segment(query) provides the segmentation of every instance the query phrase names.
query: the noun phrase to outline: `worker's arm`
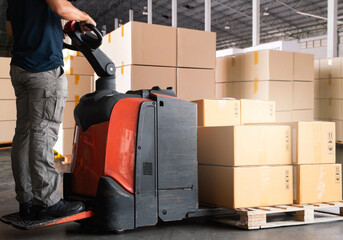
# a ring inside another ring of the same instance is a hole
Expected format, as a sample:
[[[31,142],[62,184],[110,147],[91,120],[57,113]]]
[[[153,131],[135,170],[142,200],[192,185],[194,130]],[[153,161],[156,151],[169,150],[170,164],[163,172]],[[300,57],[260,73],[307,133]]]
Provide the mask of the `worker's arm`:
[[[12,27],[11,22],[7,20],[6,22],[6,26],[7,34],[8,38],[12,39],[13,38]]]
[[[45,0],[48,5],[49,5],[50,9],[62,19],[69,20],[75,20],[79,21],[96,26],[96,24],[94,20],[87,14],[86,13],[81,11],[72,5],[69,1],[65,0]]]

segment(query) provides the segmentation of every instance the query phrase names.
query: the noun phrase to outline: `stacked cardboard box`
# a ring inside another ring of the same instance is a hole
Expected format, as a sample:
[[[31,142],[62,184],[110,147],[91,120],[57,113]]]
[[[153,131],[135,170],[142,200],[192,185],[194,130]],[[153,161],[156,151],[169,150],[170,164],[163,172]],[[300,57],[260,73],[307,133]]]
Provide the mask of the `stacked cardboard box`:
[[[282,204],[291,204],[293,200],[293,190],[292,179],[290,126],[239,125],[244,118],[243,122],[262,122],[275,120],[275,107],[272,115],[270,112],[274,103],[267,104],[262,101],[246,100],[202,100],[197,102],[199,118],[198,137],[199,186],[199,200],[203,203],[231,208],[266,206]],[[252,120],[251,112],[257,113],[257,118]]]
[[[8,142],[12,142],[15,130],[16,112],[16,99],[10,77],[9,72],[10,74],[10,64],[11,58],[0,57],[0,82],[1,80],[0,96],[0,143]]]
[[[301,120],[313,121],[314,96],[313,55],[273,50],[263,50],[243,54],[239,54],[217,58],[216,73],[216,98],[220,98],[231,97],[239,99],[244,98],[266,100],[271,100],[276,102],[276,122],[293,122]]]
[[[112,60],[116,64],[117,91],[124,92],[128,90],[149,89],[154,86],[158,86],[162,88],[171,87],[175,90],[179,98],[187,100],[192,100],[204,98],[214,98],[214,75],[216,43],[216,37],[215,33],[179,28],[136,22],[129,22],[105,36],[101,48]]]
[[[300,204],[324,202],[337,201],[342,201],[341,164],[335,164],[336,160],[335,139],[335,123],[329,122],[299,122],[296,127],[297,140],[296,147],[296,156],[294,164],[294,202]]]
[[[55,151],[64,156],[70,155],[72,152],[73,140],[73,136],[75,124],[73,111],[75,107],[78,103],[80,98],[84,95],[93,91],[94,91],[94,71],[93,69],[85,57],[80,53],[75,51],[67,50],[63,50],[65,67],[64,68],[65,72],[68,82],[68,96],[64,111],[63,121],[60,128],[58,140],[54,148]]]
[[[343,65],[342,67],[343,62],[342,58],[333,58],[331,59],[323,59],[315,61],[315,116],[316,120],[331,121],[336,123],[336,137],[338,141],[343,141],[343,104]]]

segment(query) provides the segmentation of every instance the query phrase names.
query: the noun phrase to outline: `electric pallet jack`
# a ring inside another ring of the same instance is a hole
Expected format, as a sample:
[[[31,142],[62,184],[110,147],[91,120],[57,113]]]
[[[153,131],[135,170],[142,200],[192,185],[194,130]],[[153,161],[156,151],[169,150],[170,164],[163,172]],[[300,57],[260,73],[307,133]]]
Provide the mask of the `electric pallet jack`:
[[[31,229],[74,221],[80,222],[102,230],[120,232],[145,226],[156,225],[160,219],[165,222],[182,220],[187,218],[229,214],[229,210],[217,208],[199,208],[198,204],[197,153],[197,112],[195,103],[178,99],[172,88],[162,89],[155,87],[149,90],[129,91],[125,94],[115,91],[115,64],[98,48],[102,42],[102,36],[98,29],[93,26],[88,25],[92,32],[82,33],[78,22],[70,21],[65,26],[64,31],[73,40],[71,45],[65,44],[66,48],[82,52],[100,78],[96,82],[96,91],[83,96],[74,110],[74,116],[76,124],[74,135],[71,173],[65,173],[63,180],[63,191],[64,199],[71,201],[83,201],[86,205],[86,211],[67,217],[56,219],[44,219],[37,221],[26,221],[21,219],[18,213],[2,216],[2,221],[21,229]]]

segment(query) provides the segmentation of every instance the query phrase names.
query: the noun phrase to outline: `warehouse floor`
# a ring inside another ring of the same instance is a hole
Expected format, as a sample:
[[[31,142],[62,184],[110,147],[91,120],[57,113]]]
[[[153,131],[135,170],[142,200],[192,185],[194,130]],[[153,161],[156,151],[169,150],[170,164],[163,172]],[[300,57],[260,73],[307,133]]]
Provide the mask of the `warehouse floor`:
[[[0,222],[0,239],[42,239],[46,240],[51,239],[147,239],[151,240],[158,239],[185,239],[189,240],[194,239],[198,240],[213,239],[228,239],[232,240],[237,239],[243,240],[256,239],[276,239],[280,240],[287,239],[306,239],[310,240],[335,239],[343,239],[343,222],[339,222],[301,226],[277,228],[264,230],[247,231],[224,225],[205,221],[206,220],[190,220],[181,222],[163,223],[156,226],[143,228],[119,234],[109,233],[87,233],[80,229],[78,223],[70,223],[36,230],[22,231]],[[19,210],[17,203],[14,199],[14,185],[12,177],[10,161],[10,150],[0,150],[0,216]],[[337,163],[343,163],[343,145],[337,145]],[[58,167],[61,172],[69,171],[68,166],[57,163]]]

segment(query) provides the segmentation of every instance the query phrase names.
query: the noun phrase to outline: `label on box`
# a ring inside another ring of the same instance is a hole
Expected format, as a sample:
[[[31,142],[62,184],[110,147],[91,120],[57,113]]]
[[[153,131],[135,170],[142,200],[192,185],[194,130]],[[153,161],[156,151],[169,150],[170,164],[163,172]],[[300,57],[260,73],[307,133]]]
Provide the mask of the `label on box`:
[[[289,174],[289,170],[286,170],[285,173],[286,173],[285,177],[286,189],[289,189],[290,179]]]
[[[340,183],[340,167],[338,166],[336,166],[336,171],[335,175],[336,183]]]
[[[234,116],[237,117],[240,115],[240,102],[239,104],[238,102],[234,104]]]
[[[289,144],[290,140],[289,131],[286,131],[285,140],[286,151],[289,151]]]
[[[329,132],[328,135],[328,150],[330,155],[332,155],[334,152],[334,145],[335,143],[333,137],[333,132]]]
[[[269,114],[272,118],[273,117],[275,113],[274,104],[272,103],[270,103],[269,108]]]

